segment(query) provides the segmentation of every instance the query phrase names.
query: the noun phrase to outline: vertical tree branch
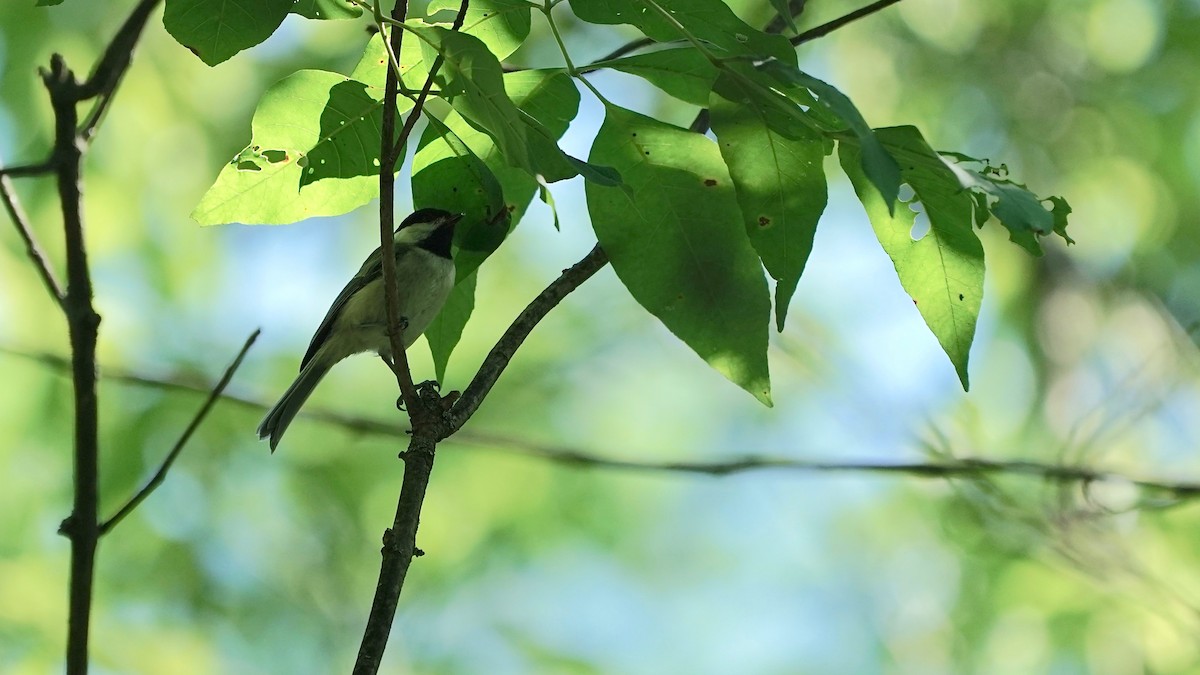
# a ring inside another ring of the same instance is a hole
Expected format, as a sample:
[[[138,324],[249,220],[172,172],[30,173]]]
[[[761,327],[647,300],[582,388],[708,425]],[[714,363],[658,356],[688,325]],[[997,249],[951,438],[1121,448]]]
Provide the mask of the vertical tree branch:
[[[55,117],[55,143],[53,153],[56,179],[63,219],[67,274],[67,286],[64,304],[72,353],[75,417],[74,442],[74,502],[72,512],[60,529],[72,542],[68,625],[67,672],[71,675],[87,673],[88,664],[88,640],[94,569],[94,557],[99,534],[98,511],[98,413],[95,352],[100,318],[92,305],[93,293],[88,264],[82,210],[82,191],[80,171],[83,144],[77,135],[79,83],[61,56],[54,54],[49,68],[41,73],[50,97]]]
[[[381,568],[372,604],[353,672],[357,675],[372,675],[378,671],[391,629],[401,590],[412,560],[419,552],[415,544],[421,509],[431,474],[441,420],[433,414],[441,398],[436,392],[424,389],[419,393],[413,383],[401,334],[398,295],[395,280],[394,227],[394,178],[396,163],[404,154],[408,139],[420,115],[443,59],[439,56],[432,65],[423,88],[397,139],[393,138],[399,75],[389,61],[381,131],[380,202],[380,246],[388,325],[395,375],[413,427],[413,434],[408,449],[402,456],[405,468],[392,527],[385,531],[381,553]],[[393,26],[387,36],[393,55],[401,54],[402,30]],[[403,22],[407,10],[407,0],[398,0],[390,16],[394,21]],[[468,7],[468,0],[463,0],[451,30],[461,29]]]

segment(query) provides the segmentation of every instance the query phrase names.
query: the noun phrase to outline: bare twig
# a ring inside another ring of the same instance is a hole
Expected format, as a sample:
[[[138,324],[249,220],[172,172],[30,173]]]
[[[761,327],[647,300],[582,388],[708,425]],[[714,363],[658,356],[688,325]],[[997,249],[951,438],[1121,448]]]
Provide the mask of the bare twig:
[[[800,45],[824,36],[852,22],[863,18],[901,1],[899,0],[879,0],[871,4],[826,23],[810,29],[790,38],[791,45]]]
[[[63,288],[35,237],[31,226],[18,198],[14,188],[7,175],[0,175],[0,198],[26,248],[29,257],[48,291],[56,302],[62,308],[65,294]]]
[[[460,429],[478,408],[507,366],[514,354],[537,324],[567,295],[573,291],[608,263],[607,256],[598,243],[583,259],[565,271],[533,300],[518,316],[498,341],[484,361],[475,376],[446,416],[447,424],[443,438]]]
[[[101,524],[99,529],[101,537],[106,534],[124,518],[141,504],[164,480],[168,471],[182,451],[185,445],[219,399],[251,347],[259,336],[261,331],[256,329],[247,339],[233,361],[227,368],[198,411],[164,459],[158,469],[146,484],[123,505],[116,513]]]
[[[688,462],[668,462],[608,457],[591,451],[559,444],[538,443],[505,435],[461,430],[454,434],[452,444],[524,455],[575,467],[638,472],[703,475],[722,477],[750,472],[771,470],[804,473],[874,473],[919,478],[946,479],[1009,475],[1022,476],[1065,484],[1109,482],[1126,483],[1182,500],[1200,498],[1200,481],[1174,481],[1137,477],[1095,468],[1025,460],[995,460],[967,457],[925,462],[886,462],[867,460],[828,460],[746,455],[724,460]],[[405,436],[406,428],[399,424],[344,414],[308,405],[299,415],[312,421],[337,427],[352,433],[397,438]],[[101,372],[105,379],[158,390],[204,395],[212,391],[205,385],[105,368]],[[63,374],[70,371],[69,361],[57,355],[0,348],[0,352],[37,362]],[[257,411],[265,410],[270,406],[260,401],[222,393],[218,400]]]
[[[30,164],[19,165],[0,168],[0,177],[24,177],[45,175],[53,173],[55,164],[51,159],[46,161]]]
[[[109,43],[102,57],[97,63],[87,81],[80,86],[79,100],[85,100],[96,97],[98,100],[80,128],[79,135],[85,142],[91,139],[111,102],[120,83],[131,62],[133,54],[142,31],[150,15],[161,0],[141,0]]]

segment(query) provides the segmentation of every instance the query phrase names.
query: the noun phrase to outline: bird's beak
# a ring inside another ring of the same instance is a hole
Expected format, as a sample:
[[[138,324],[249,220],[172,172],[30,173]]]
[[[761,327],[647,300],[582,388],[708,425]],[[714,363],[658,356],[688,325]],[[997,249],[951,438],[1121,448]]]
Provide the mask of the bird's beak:
[[[453,228],[465,215],[460,213],[453,215],[449,218],[444,221],[442,227],[448,227]]]

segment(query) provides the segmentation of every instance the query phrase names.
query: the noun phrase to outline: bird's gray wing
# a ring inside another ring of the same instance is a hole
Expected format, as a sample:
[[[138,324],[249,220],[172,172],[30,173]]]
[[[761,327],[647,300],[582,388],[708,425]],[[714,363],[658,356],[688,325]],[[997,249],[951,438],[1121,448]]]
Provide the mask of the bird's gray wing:
[[[331,334],[335,321],[351,297],[369,283],[382,275],[381,251],[377,247],[368,257],[358,272],[347,284],[335,299],[314,335],[300,365],[302,371]]]

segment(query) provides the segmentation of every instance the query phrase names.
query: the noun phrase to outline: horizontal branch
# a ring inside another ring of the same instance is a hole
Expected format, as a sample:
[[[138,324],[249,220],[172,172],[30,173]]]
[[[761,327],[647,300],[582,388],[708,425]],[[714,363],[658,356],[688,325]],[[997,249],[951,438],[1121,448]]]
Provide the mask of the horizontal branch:
[[[867,460],[812,460],[752,455],[717,461],[657,461],[610,458],[567,446],[537,443],[499,435],[459,430],[450,444],[492,449],[539,458],[570,466],[630,471],[704,475],[719,477],[764,470],[782,470],[803,473],[868,473],[938,479],[973,478],[1002,475],[1024,476],[1061,483],[1123,482],[1183,500],[1200,497],[1200,481],[1171,481],[1133,477],[1120,473],[1079,466],[1072,466],[1025,460],[993,460],[967,457],[944,461],[912,462],[886,462]],[[401,425],[348,415],[309,406],[300,413],[301,417],[358,434],[397,437],[405,435],[407,430]],[[107,379],[155,389],[206,395],[210,389],[201,385],[105,369],[101,375]],[[42,363],[62,373],[69,372],[70,363],[56,355],[0,348],[0,352]],[[268,404],[223,393],[220,400],[258,411],[268,409]]]

